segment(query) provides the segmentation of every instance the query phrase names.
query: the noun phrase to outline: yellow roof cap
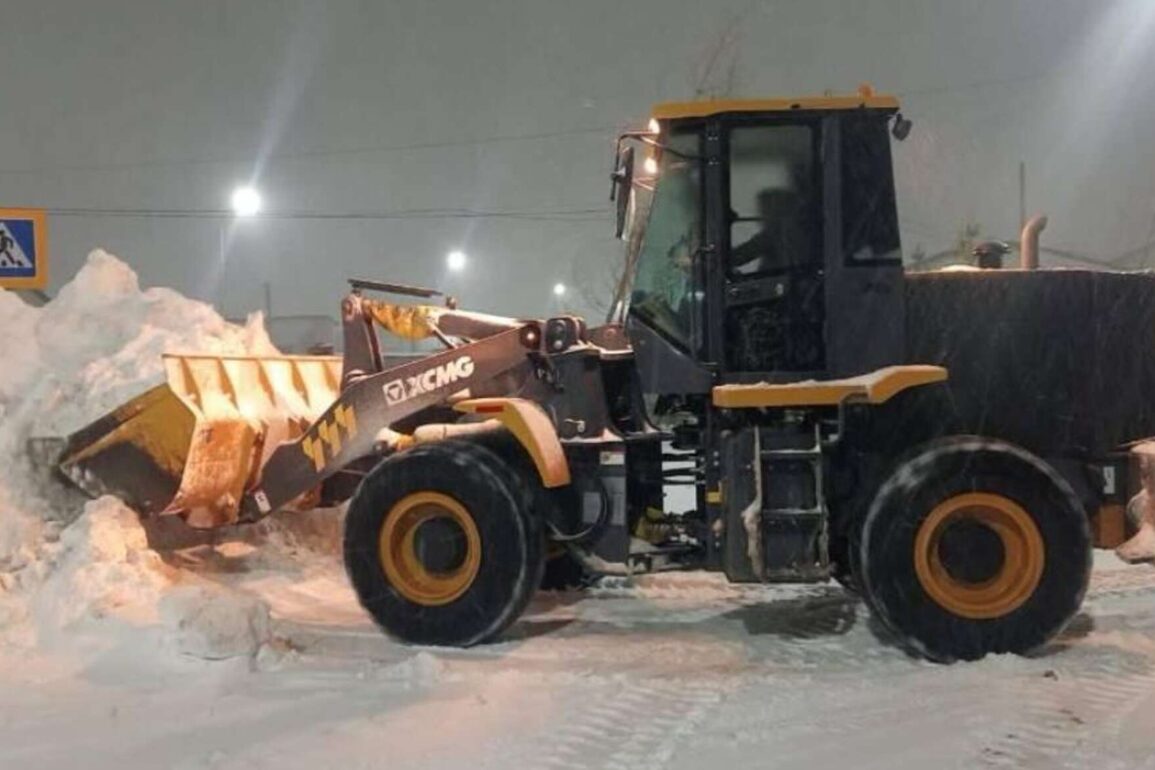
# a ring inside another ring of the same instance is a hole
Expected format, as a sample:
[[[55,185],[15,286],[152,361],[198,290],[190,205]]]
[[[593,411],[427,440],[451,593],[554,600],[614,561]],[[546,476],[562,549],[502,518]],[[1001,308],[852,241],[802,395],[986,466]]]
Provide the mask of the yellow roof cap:
[[[880,109],[896,109],[900,106],[897,97],[890,95],[876,95],[872,92],[861,93],[853,95],[831,96],[818,96],[794,98],[736,100],[711,100],[661,103],[654,106],[650,115],[659,120],[712,116],[728,113],[784,112],[806,110],[847,110],[867,108]]]

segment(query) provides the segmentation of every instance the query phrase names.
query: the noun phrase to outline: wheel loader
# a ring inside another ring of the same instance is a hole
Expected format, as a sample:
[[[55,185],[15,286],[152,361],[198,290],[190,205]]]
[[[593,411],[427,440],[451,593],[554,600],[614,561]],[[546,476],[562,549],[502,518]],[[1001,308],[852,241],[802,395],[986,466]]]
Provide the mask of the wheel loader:
[[[167,381],[68,438],[58,466],[86,492],[117,494],[144,515],[181,515],[195,528],[253,522],[275,511],[348,503],[344,537],[346,571],[362,605],[385,632],[407,643],[466,646],[497,638],[522,613],[548,567],[565,558],[590,575],[630,575],[665,570],[718,570],[733,582],[842,582],[911,650],[938,662],[1033,650],[1054,638],[1077,611],[1088,583],[1093,545],[1114,546],[1124,538],[1123,506],[1133,482],[1128,447],[1155,433],[1155,276],[1037,268],[1037,229],[1027,232],[1022,269],[915,272],[903,270],[891,150],[912,129],[895,99],[865,89],[856,94],[780,100],[702,101],[657,105],[648,127],[619,137],[612,180],[626,265],[607,323],[592,327],[579,318],[518,319],[468,312],[428,289],[356,279],[342,303],[343,357],[223,357],[192,353],[166,357]],[[391,339],[432,341],[438,352],[403,359],[389,353]],[[688,511],[665,503],[680,486]]]

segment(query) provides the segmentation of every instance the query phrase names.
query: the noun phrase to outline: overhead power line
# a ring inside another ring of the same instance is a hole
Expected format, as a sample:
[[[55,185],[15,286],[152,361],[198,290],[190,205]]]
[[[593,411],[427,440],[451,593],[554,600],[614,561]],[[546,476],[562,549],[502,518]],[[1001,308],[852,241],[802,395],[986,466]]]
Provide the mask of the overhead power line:
[[[491,211],[467,209],[437,209],[431,208],[390,211],[341,212],[337,211],[268,211],[253,215],[252,219],[289,220],[426,220],[449,219],[494,219],[569,222],[600,221],[608,215],[608,208]],[[229,220],[236,218],[234,211],[223,209],[161,209],[127,208],[61,207],[47,209],[48,214],[59,217],[109,217],[171,219]]]
[[[1033,73],[994,79],[979,80],[958,84],[909,89],[897,91],[894,95],[905,98],[912,96],[925,96],[946,93],[952,93],[969,90],[1017,84],[1025,82],[1054,79],[1064,76],[1063,72],[1054,70],[1040,73]]]
[[[317,160],[377,154],[384,154],[538,141],[596,134],[612,136],[619,132],[621,126],[609,124],[556,130],[498,134],[472,139],[454,139],[294,151],[274,152],[263,157],[266,162],[283,162]],[[0,175],[25,175],[68,172],[102,172],[153,168],[251,164],[260,154],[255,150],[251,154],[210,157],[159,159],[102,163],[88,163],[0,168]],[[979,80],[966,83],[899,90],[896,95],[903,97],[932,95],[1060,77],[1064,73],[1051,71],[995,79]]]
[[[267,161],[298,161],[375,154],[382,154],[536,141],[585,135],[602,134],[611,135],[619,130],[614,126],[597,126],[551,131],[491,135],[475,139],[457,139],[408,143],[372,145],[344,148],[332,148],[291,152],[273,152],[263,158]],[[42,173],[126,170],[145,168],[251,164],[260,154],[255,152],[246,156],[161,159],[107,163],[75,164],[17,168],[0,168],[0,175],[42,174]]]

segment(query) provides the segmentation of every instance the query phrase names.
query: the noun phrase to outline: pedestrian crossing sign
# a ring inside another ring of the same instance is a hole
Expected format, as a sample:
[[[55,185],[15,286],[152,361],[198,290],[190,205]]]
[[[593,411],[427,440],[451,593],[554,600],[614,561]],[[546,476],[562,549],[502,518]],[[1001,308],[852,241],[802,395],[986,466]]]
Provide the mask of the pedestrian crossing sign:
[[[47,285],[48,273],[47,229],[45,211],[37,209],[24,209],[0,208],[0,287],[42,289]]]

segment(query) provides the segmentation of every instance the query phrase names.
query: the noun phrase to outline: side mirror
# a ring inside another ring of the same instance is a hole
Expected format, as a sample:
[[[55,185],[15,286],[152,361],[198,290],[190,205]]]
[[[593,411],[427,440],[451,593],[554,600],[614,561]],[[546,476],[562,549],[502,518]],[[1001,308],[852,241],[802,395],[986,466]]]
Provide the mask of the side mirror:
[[[616,202],[616,218],[615,237],[620,239],[625,229],[626,221],[633,184],[633,177],[635,150],[633,146],[629,146],[619,152],[615,161],[615,169],[611,176],[612,182],[610,200]]]
[[[895,117],[891,132],[894,138],[898,141],[904,141],[909,135],[913,126],[912,121],[906,118],[899,112]]]

